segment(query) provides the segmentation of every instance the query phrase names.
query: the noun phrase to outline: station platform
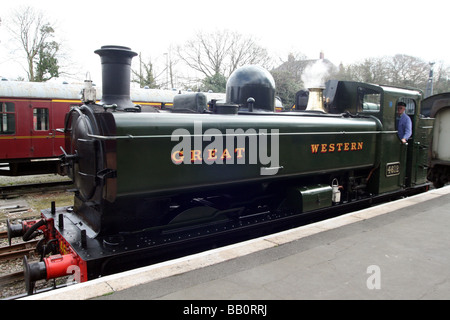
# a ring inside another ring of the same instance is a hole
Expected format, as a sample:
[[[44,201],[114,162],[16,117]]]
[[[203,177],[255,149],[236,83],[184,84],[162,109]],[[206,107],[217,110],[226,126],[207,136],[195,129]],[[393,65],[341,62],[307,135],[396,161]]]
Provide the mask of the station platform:
[[[31,296],[23,299],[38,300],[68,299],[73,300],[231,300],[235,301],[254,300],[355,300],[393,300],[450,299],[450,186],[424,193],[294,229],[256,239],[150,266]]]

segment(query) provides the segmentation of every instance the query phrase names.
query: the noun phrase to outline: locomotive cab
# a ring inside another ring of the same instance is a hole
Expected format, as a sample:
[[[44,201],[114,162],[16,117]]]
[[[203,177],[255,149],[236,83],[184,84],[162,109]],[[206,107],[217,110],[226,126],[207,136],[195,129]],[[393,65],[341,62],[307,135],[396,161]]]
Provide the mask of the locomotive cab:
[[[381,104],[382,104],[382,100],[383,89],[379,86],[358,82],[348,81],[328,80],[324,92],[324,98],[325,108],[328,113],[335,114],[347,113],[355,115],[358,114],[371,114],[381,119],[380,115],[382,111]]]
[[[377,139],[377,166],[371,175],[369,189],[376,194],[395,190],[399,188],[410,187],[427,183],[426,177],[427,165],[427,155],[430,144],[430,137],[433,120],[421,115],[420,102],[423,94],[417,90],[347,81],[329,80],[324,91],[324,110],[330,114],[345,114],[350,117],[368,117],[378,120],[380,133]],[[406,113],[411,118],[413,134],[407,144],[403,145],[397,135],[397,102],[404,102],[406,106]],[[299,92],[296,104],[305,105],[304,98],[308,96],[303,92]]]

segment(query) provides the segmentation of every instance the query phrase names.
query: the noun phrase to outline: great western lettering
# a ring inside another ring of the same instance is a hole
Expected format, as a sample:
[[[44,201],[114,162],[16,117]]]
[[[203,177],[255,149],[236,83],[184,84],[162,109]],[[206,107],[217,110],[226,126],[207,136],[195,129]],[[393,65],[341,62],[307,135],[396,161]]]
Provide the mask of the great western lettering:
[[[337,143],[332,143],[312,144],[310,145],[311,149],[312,154],[326,153],[341,152],[358,151],[363,150],[363,142],[341,142]]]
[[[173,131],[171,137],[171,141],[179,141],[171,150],[170,158],[175,165],[190,164],[256,164],[261,166],[261,175],[273,175],[277,173],[279,168],[279,129],[257,129],[250,128],[244,131],[242,128],[226,129],[209,128],[203,132],[202,121],[195,121],[193,133],[184,128],[179,128]],[[205,142],[209,143],[205,146]]]
[[[220,151],[216,149],[205,149],[203,154],[202,150],[191,150],[189,154],[191,163],[199,162],[203,162],[203,155],[205,155],[207,161],[215,161],[219,159],[224,160],[236,158],[234,159],[239,159],[244,158],[245,148],[235,148],[233,154],[227,149],[222,150]],[[181,151],[176,151],[172,152],[172,156],[171,157],[174,164],[181,164],[184,160],[184,153],[181,149]]]

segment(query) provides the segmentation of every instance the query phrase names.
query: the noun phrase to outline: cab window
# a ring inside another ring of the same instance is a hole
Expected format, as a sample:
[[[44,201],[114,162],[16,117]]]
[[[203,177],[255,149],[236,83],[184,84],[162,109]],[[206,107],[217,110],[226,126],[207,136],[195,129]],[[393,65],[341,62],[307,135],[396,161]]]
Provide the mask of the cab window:
[[[44,131],[49,130],[49,110],[46,108],[36,108],[34,109],[33,110],[33,122],[34,130],[37,131]]]
[[[15,121],[15,107],[14,103],[10,102],[0,102],[0,134],[15,134],[16,130]]]
[[[380,111],[381,101],[381,93],[378,92],[372,89],[359,87],[358,90],[359,103],[358,110],[360,112],[373,112],[375,113]]]
[[[402,97],[398,99],[397,104],[397,106],[399,102],[403,102],[406,104],[405,113],[406,114],[413,120],[415,112],[416,107],[416,103],[414,99]],[[398,124],[399,118],[398,113],[398,109],[396,109],[396,120],[395,125],[396,131],[398,128]],[[411,128],[414,129],[414,126]]]
[[[410,115],[414,115],[415,114],[416,104],[414,99],[408,98],[400,98],[398,102],[404,102],[406,105],[406,111],[405,109],[406,114]]]

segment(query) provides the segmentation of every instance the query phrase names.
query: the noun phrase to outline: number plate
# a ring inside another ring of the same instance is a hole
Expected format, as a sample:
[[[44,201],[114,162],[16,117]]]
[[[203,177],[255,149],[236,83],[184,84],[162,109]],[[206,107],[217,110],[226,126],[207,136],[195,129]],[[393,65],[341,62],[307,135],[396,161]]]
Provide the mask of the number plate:
[[[386,175],[387,177],[399,175],[400,173],[400,164],[399,162],[395,162],[393,163],[387,163],[386,166]]]

